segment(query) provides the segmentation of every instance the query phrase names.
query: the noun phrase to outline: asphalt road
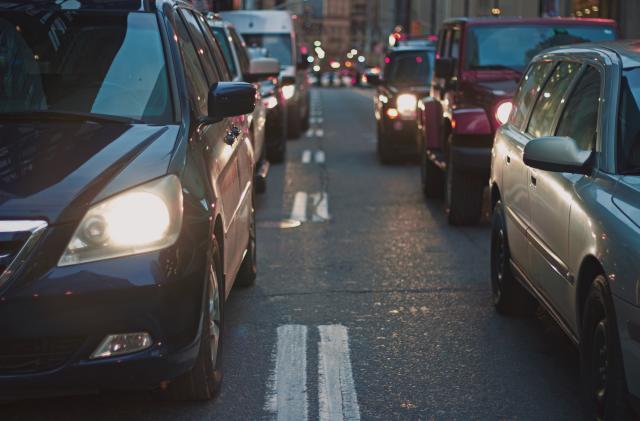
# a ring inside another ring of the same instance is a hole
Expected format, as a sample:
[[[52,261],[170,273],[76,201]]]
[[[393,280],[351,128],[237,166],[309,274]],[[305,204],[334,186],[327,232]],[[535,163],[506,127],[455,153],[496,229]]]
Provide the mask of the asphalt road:
[[[1,420],[264,420],[268,419],[423,420],[565,420],[580,419],[577,352],[542,312],[535,319],[510,319],[495,315],[489,299],[489,227],[454,228],[447,226],[441,202],[425,202],[420,191],[418,167],[409,163],[389,166],[379,165],[375,152],[375,129],[371,90],[319,89],[313,92],[314,110],[311,134],[289,144],[286,164],[271,167],[267,194],[258,199],[259,276],[255,288],[234,290],[226,306],[225,380],[218,400],[203,404],[162,402],[153,393],[117,393],[13,402],[0,408]],[[300,226],[284,228],[291,217],[304,221]]]

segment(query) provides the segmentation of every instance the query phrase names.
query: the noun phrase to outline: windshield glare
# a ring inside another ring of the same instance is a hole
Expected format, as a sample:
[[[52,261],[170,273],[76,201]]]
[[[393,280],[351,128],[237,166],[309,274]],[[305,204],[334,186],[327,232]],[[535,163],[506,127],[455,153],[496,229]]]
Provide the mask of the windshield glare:
[[[543,50],[555,46],[579,43],[612,40],[616,37],[612,28],[599,26],[571,25],[561,26],[539,25],[495,26],[483,25],[470,27],[467,34],[465,67],[470,70],[485,70],[510,68],[522,72],[533,57]]]
[[[274,58],[279,61],[281,66],[289,66],[293,64],[292,55],[292,47],[290,34],[243,34],[242,35],[248,48],[262,48],[266,49],[268,53],[268,57]]]
[[[420,85],[427,84],[431,78],[431,70],[433,67],[434,54],[431,54],[425,51],[415,52],[400,53],[393,55],[385,69],[385,80],[390,83],[395,84],[416,84]]]
[[[151,123],[167,123],[173,119],[163,48],[155,15],[146,13],[96,14],[72,11],[49,13],[45,16],[6,12],[0,15],[0,113],[25,113],[39,111],[100,114],[128,118]]]

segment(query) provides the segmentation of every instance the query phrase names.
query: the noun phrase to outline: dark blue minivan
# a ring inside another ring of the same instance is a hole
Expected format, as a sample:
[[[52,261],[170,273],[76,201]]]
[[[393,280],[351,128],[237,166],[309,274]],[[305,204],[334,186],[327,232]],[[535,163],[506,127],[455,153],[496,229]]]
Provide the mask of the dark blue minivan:
[[[255,106],[256,89],[248,83],[231,83],[227,64],[202,15],[183,2],[164,0],[55,0],[0,1],[0,398],[109,389],[161,389],[176,399],[211,399],[220,386],[224,302],[233,284],[251,285],[256,279],[255,215],[253,205],[253,152],[245,119]]]

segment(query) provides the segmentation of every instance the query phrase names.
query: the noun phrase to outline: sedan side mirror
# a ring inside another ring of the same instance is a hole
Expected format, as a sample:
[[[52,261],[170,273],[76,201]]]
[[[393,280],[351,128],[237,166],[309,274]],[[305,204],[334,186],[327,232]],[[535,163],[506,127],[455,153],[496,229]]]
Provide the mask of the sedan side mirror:
[[[238,116],[252,113],[255,108],[256,98],[256,89],[252,84],[244,82],[218,82],[211,87],[208,98],[208,123],[216,123],[226,117]]]
[[[526,165],[537,169],[556,172],[564,172],[578,174],[589,174],[591,171],[591,164],[593,152],[582,150],[578,147],[576,141],[569,137],[543,137],[532,140],[525,145],[523,156],[523,160]]]
[[[435,63],[435,77],[438,78],[451,79],[454,75],[455,63],[455,59],[451,58],[438,58]]]
[[[273,58],[255,58],[250,61],[248,74],[244,75],[245,82],[257,82],[272,77],[278,77],[280,70],[280,66],[279,61]]]

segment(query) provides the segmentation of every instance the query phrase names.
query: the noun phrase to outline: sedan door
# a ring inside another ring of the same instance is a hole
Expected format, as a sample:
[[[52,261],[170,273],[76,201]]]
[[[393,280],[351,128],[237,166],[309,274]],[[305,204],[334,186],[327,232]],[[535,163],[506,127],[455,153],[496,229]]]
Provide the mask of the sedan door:
[[[530,235],[532,246],[532,264],[535,271],[535,277],[541,284],[553,306],[565,321],[571,321],[575,315],[573,304],[575,274],[571,274],[568,269],[569,247],[569,232],[572,204],[579,188],[590,181],[590,177],[578,174],[561,173],[530,169],[530,189],[532,214]],[[602,84],[600,72],[593,66],[582,66],[578,79],[563,97],[564,109],[560,110],[561,114],[558,121],[555,135],[570,137],[576,141],[580,149],[590,151],[594,150],[598,129],[598,115],[600,92]],[[562,95],[556,89],[552,95]]]
[[[239,230],[236,218],[240,199],[240,189],[237,158],[237,143],[232,135],[232,120],[227,118],[217,123],[204,125],[198,131],[199,140],[203,147],[205,160],[212,184],[217,191],[222,217],[224,233],[223,261],[226,274],[233,276],[239,266],[242,255],[238,242]],[[175,17],[177,35],[185,70],[185,75],[197,118],[208,115],[208,94],[211,86],[219,80],[220,76],[194,15],[188,10],[181,10]],[[226,290],[230,289],[232,285],[226,285]]]
[[[537,62],[532,65],[523,78],[514,98],[514,107],[509,124],[504,126],[497,134],[494,153],[498,154],[496,164],[502,167],[501,191],[505,212],[511,257],[521,270],[530,267],[527,233],[531,214],[528,181],[529,172],[522,159],[524,148],[530,137],[520,130],[525,127],[532,109],[552,67],[553,62]]]

